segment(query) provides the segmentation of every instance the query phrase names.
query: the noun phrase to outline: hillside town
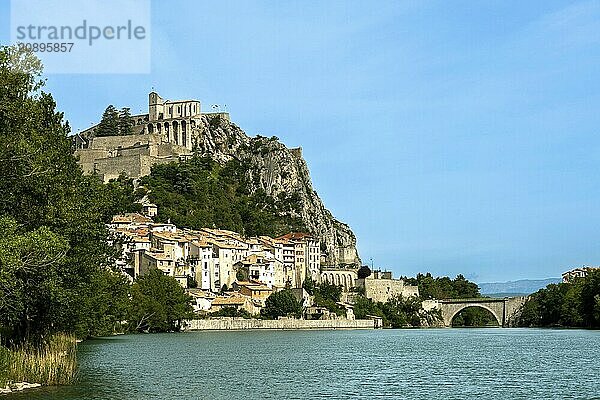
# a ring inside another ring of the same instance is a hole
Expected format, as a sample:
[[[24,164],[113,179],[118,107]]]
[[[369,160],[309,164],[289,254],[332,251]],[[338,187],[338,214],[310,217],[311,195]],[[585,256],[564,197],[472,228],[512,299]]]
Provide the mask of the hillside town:
[[[394,296],[418,296],[418,287],[407,285],[400,279],[393,279],[391,272],[374,271],[369,276],[359,279],[358,268],[329,266],[324,265],[319,239],[307,233],[293,232],[274,238],[268,236],[246,237],[232,231],[214,228],[204,228],[196,230],[180,228],[171,223],[159,223],[153,221],[158,209],[152,204],[145,204],[143,213],[130,213],[114,216],[108,227],[112,244],[119,250],[120,256],[116,261],[116,266],[132,281],[154,268],[177,280],[193,298],[195,311],[199,313],[212,313],[228,307],[246,311],[252,315],[259,313],[271,293],[290,288],[307,313],[322,319],[339,318],[336,314],[314,307],[311,297],[303,288],[303,283],[308,279],[316,283],[332,284],[341,287],[342,295],[338,306],[346,310],[346,315],[340,318],[353,319],[352,306],[354,293],[360,292],[372,300],[384,302]]]

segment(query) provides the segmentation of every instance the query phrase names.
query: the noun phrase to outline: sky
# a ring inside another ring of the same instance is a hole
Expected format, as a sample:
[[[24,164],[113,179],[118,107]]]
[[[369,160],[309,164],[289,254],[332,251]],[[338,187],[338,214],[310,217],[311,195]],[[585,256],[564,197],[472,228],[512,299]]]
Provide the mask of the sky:
[[[600,159],[600,2],[596,1],[416,1],[152,1],[151,6],[151,72],[147,74],[48,74],[46,90],[52,93],[75,132],[97,121],[108,103],[145,113],[148,93],[153,89],[168,99],[199,99],[207,110],[211,104],[226,104],[232,120],[251,135],[277,136],[289,147],[302,146],[315,188],[329,210],[355,232],[362,261],[401,275],[414,276],[418,271],[451,276],[461,274],[477,282],[556,277],[575,266],[600,264],[600,179],[597,172]],[[10,2],[0,0],[0,43],[9,41]]]

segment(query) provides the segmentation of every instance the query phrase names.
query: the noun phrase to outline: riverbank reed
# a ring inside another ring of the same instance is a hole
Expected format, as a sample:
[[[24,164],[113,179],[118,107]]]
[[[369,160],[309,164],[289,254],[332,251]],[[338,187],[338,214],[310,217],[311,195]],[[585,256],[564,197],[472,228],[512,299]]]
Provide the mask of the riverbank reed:
[[[8,383],[21,382],[39,383],[43,385],[62,385],[71,384],[75,379],[77,371],[76,350],[76,338],[68,334],[59,333],[46,338],[38,345],[24,345],[14,349],[0,348],[0,387],[5,387]]]

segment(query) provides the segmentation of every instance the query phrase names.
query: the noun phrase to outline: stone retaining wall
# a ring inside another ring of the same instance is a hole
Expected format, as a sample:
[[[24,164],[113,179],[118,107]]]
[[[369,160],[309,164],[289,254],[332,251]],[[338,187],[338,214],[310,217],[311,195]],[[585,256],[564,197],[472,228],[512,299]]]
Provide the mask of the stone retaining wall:
[[[223,318],[221,319],[192,320],[186,321],[186,330],[194,331],[195,330],[236,330],[259,329],[291,330],[294,329],[374,329],[374,320],[347,320],[343,319],[337,320],[301,320],[291,319],[269,320],[231,318]]]

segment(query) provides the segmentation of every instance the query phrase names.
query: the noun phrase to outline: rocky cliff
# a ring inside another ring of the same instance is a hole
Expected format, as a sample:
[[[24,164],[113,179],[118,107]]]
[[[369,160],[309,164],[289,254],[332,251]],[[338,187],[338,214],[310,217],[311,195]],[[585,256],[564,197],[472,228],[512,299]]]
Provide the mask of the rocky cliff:
[[[276,199],[283,194],[289,196],[295,194],[300,198],[299,207],[294,211],[302,220],[310,231],[319,237],[322,244],[322,250],[327,254],[327,264],[334,266],[347,264],[357,266],[361,265],[356,246],[356,238],[349,226],[337,220],[326,208],[312,186],[308,168],[300,148],[289,149],[275,137],[267,138],[260,136],[250,138],[237,126],[221,115],[202,115],[202,123],[195,135],[194,149],[198,154],[209,157],[222,164],[232,159],[236,159],[247,166],[246,172],[248,180],[252,185],[251,190],[263,189],[266,193]]]

